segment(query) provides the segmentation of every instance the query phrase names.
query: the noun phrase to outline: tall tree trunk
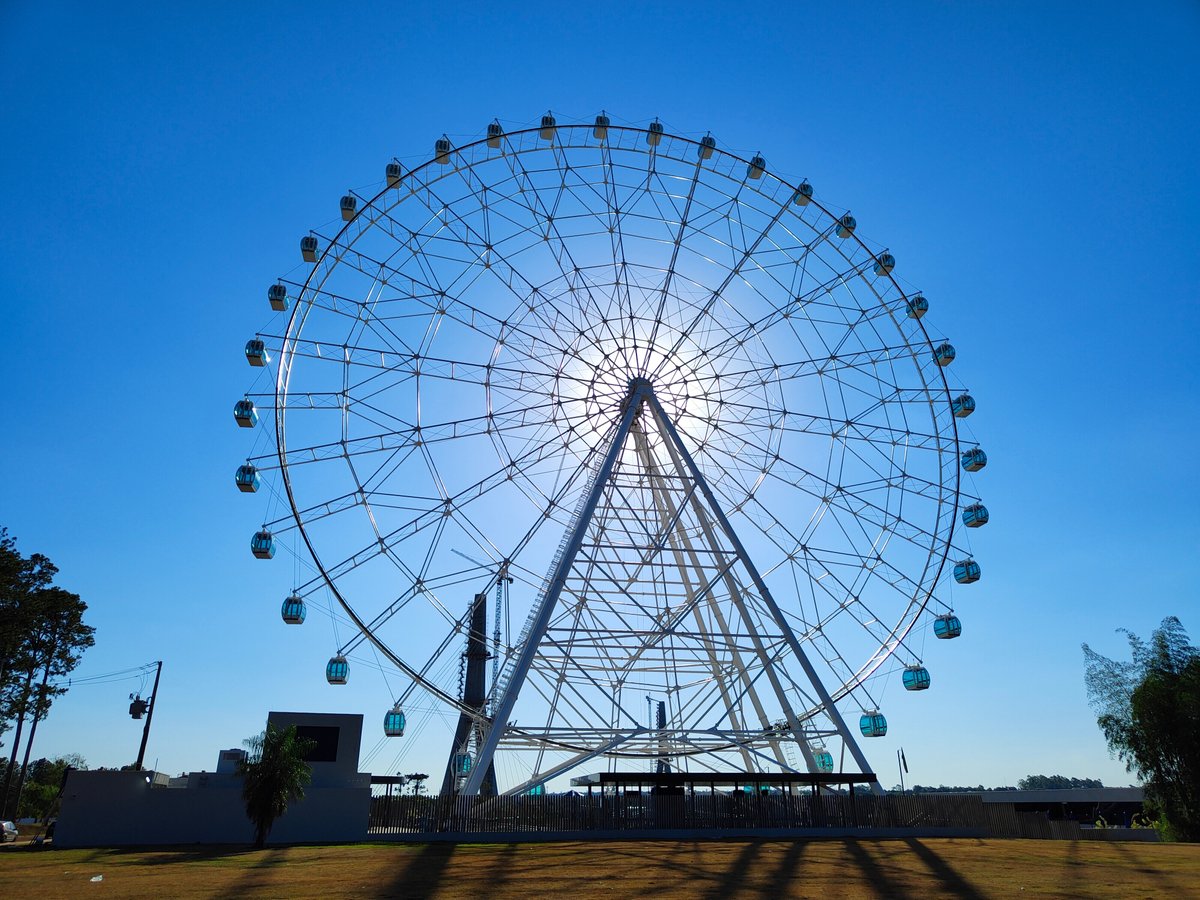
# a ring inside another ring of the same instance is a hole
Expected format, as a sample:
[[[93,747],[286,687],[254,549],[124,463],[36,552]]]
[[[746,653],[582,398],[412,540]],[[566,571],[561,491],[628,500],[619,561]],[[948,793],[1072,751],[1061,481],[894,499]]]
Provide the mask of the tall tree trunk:
[[[18,707],[19,711],[18,723],[14,735],[12,752],[4,778],[4,794],[2,806],[3,818],[8,818],[8,809],[10,801],[13,774],[27,710],[32,681],[35,670],[31,669],[27,675],[21,702]]]
[[[32,746],[36,733],[37,727],[43,712],[42,705],[45,699],[48,680],[50,672],[50,661],[47,661],[42,678],[37,690],[37,695],[34,702],[34,713],[17,784],[13,806],[13,816],[19,815],[20,809],[20,801],[27,772]]]

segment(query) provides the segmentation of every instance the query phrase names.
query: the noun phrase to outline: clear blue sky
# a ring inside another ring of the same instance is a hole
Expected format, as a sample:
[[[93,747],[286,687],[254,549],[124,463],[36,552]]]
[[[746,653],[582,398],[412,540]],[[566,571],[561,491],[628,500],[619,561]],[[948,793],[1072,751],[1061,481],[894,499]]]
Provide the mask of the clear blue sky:
[[[959,606],[968,630],[960,641],[937,648],[935,689],[920,697],[893,697],[890,735],[865,747],[886,785],[894,782],[894,748],[904,746],[916,783],[1010,784],[1032,772],[1131,780],[1109,756],[1084,699],[1080,642],[1113,654],[1125,651],[1118,626],[1145,633],[1173,613],[1200,638],[1197,353],[1200,348],[1200,7],[1193,3],[797,4],[771,12],[768,4],[461,4],[424,7],[250,3],[135,10],[49,2],[0,5],[0,166],[3,423],[0,523],[61,567],[60,584],[83,595],[98,639],[77,674],[91,676],[163,657],[167,662],[147,760],[170,772],[214,767],[218,751],[261,729],[268,709],[365,712],[370,747],[388,697],[367,677],[335,690],[322,677],[331,642],[322,628],[284,629],[277,612],[291,575],[250,558],[246,541],[258,515],[232,487],[232,472],[246,452],[229,410],[251,381],[241,345],[265,321],[264,286],[296,263],[298,236],[333,218],[344,189],[378,182],[386,160],[421,158],[444,131],[459,140],[479,135],[494,116],[515,128],[552,109],[566,119],[588,119],[604,107],[618,122],[643,123],[659,116],[670,131],[713,134],[735,152],[763,151],[775,170],[810,179],[828,199],[853,209],[863,234],[888,246],[935,305],[932,318],[958,349],[957,372],[981,403],[971,423],[991,460],[979,483],[993,521],[974,543],[986,577]],[[124,711],[136,682],[75,688],[42,724],[34,756],[81,752],[93,766],[131,762],[141,732]],[[443,747],[396,764],[440,766]],[[366,768],[387,770],[396,752],[390,748]]]

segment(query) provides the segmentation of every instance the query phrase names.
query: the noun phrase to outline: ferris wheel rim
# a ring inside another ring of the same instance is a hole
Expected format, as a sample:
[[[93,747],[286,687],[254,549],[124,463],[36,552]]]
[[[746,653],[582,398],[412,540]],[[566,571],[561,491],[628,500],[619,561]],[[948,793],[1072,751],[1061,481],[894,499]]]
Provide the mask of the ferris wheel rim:
[[[418,675],[390,649],[358,615],[339,589],[311,539],[293,488],[287,453],[285,420],[287,411],[288,386],[292,370],[290,358],[287,366],[280,365],[276,381],[277,414],[276,419],[277,454],[292,516],[323,581],[363,635],[395,665],[442,700],[461,710],[462,704]],[[921,597],[914,596],[909,601],[910,616],[906,612],[887,635],[892,645],[886,652],[877,652],[834,692],[835,700],[843,699],[886,662],[917,624],[945,570],[956,527],[956,511],[961,501],[961,471],[954,465],[954,489],[942,505],[949,510],[949,529],[942,543],[947,551],[938,554],[936,571],[926,583],[930,586]],[[347,221],[321,250],[317,263],[307,274],[303,282],[302,295],[309,291],[321,265],[333,248],[339,246],[354,222]],[[302,304],[297,303],[288,321],[285,341],[297,340],[303,324]],[[938,368],[940,383],[935,391],[927,391],[931,408],[935,398],[949,402],[951,393],[945,370]],[[955,456],[961,446],[957,421],[950,416],[951,433],[947,437]],[[440,164],[435,157],[403,173],[401,185],[413,175]],[[453,157],[486,144],[488,138],[481,138],[450,150]],[[924,347],[933,347],[933,342],[924,323],[918,319],[915,323]],[[649,134],[649,129],[634,126],[608,125],[609,131]],[[557,131],[587,131],[592,127],[582,122],[556,125]],[[715,146],[713,153],[749,165],[747,158]],[[662,136],[698,148],[701,141],[674,133]],[[398,187],[385,185],[363,208],[372,206]],[[537,133],[540,129],[532,127],[505,133],[504,139]],[[767,169],[763,174],[781,185],[794,189],[798,188]],[[827,217],[838,218],[829,208],[814,198],[810,202]],[[874,253],[855,231],[850,236],[856,244],[873,257]],[[889,272],[886,276],[902,297],[909,296]],[[653,155],[652,151],[641,151],[646,155]]]

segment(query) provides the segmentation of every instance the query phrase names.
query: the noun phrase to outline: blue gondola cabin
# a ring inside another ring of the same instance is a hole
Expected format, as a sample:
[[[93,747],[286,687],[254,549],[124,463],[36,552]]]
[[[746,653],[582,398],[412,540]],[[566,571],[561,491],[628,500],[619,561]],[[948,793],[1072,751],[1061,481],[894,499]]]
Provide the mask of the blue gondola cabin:
[[[258,471],[255,466],[247,464],[238,467],[235,474],[235,482],[240,492],[252,493],[257,492],[261,484],[261,478]]]
[[[913,665],[905,668],[902,679],[904,688],[908,691],[920,691],[928,689],[931,683],[930,675],[927,669],[919,665]]]
[[[306,616],[306,605],[303,599],[297,595],[291,595],[284,600],[281,609],[281,617],[283,622],[290,625],[300,625],[304,623]]]
[[[275,553],[275,543],[272,535],[269,531],[263,530],[254,534],[251,541],[251,547],[252,553],[256,558],[263,559],[272,559]]]
[[[961,620],[956,615],[950,614],[944,614],[936,618],[934,622],[934,629],[935,637],[939,639],[953,639],[961,636],[962,630]]]
[[[976,582],[981,578],[981,569],[978,563],[972,559],[967,559],[957,563],[954,567],[953,574],[956,581],[961,584],[968,584]]]
[[[384,732],[387,737],[403,737],[406,724],[406,719],[404,713],[398,704],[385,714],[384,725]]]
[[[248,399],[236,401],[234,409],[235,420],[240,427],[254,427],[258,421],[258,415],[253,402]]]
[[[245,356],[250,365],[256,367],[263,367],[270,363],[270,357],[264,342],[260,339],[250,339],[245,346]]]
[[[907,316],[914,319],[921,319],[929,309],[929,303],[923,295],[917,295],[908,299],[906,304],[907,312]]]
[[[865,737],[881,737],[886,735],[887,731],[887,722],[885,716],[876,710],[873,710],[868,712],[864,712],[860,717],[860,732]]]
[[[976,503],[965,507],[962,511],[962,520],[965,526],[971,528],[977,528],[986,524],[989,520],[989,514],[987,508],[981,503]]]
[[[976,447],[964,452],[961,457],[961,464],[963,469],[969,472],[975,472],[983,469],[987,464],[987,457],[985,452],[980,448]]]
[[[345,657],[339,654],[331,658],[327,665],[326,672],[327,682],[332,685],[345,685],[348,680],[348,662]]]
[[[289,307],[289,300],[286,288],[282,283],[271,284],[268,290],[268,299],[271,309],[277,311],[286,311]]]

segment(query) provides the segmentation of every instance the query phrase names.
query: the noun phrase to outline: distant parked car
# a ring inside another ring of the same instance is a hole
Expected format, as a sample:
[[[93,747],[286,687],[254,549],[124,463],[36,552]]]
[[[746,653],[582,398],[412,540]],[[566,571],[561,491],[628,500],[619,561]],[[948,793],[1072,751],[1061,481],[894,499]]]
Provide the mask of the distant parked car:
[[[18,836],[18,831],[16,825],[11,821],[0,821],[0,841],[7,842],[15,842]]]

